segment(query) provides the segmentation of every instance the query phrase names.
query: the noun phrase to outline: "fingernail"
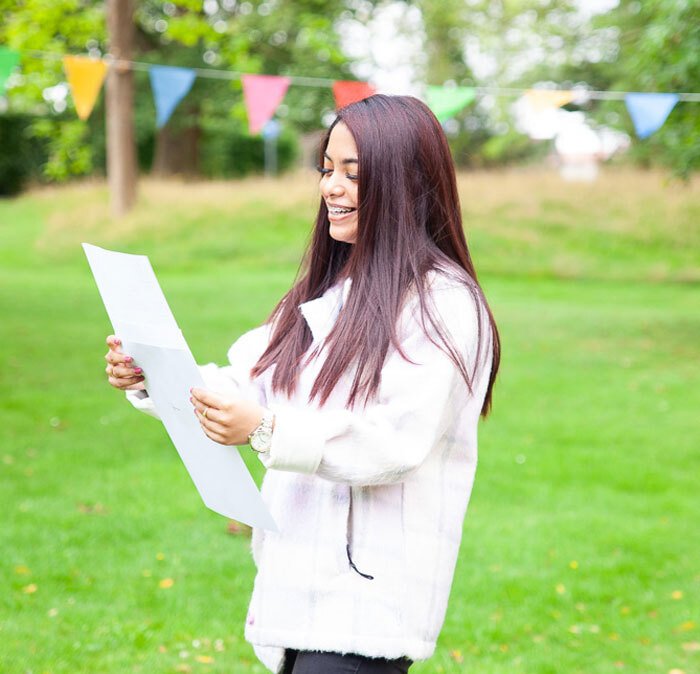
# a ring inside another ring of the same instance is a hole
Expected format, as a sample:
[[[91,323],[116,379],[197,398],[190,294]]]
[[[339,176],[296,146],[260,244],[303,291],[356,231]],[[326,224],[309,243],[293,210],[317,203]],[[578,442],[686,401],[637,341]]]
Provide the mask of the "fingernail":
[[[115,344],[120,345],[121,345],[121,340],[117,339],[115,339],[114,342]]]
[[[132,362],[133,358],[129,356],[126,356],[125,358],[125,362],[129,363]]]
[[[142,370],[142,368],[138,367],[133,369],[136,374],[141,374]]]

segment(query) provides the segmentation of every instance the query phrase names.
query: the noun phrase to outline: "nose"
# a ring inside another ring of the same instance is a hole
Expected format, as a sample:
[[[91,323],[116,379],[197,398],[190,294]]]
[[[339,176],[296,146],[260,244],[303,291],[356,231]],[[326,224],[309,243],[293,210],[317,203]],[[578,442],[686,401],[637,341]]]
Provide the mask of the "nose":
[[[343,194],[345,190],[341,176],[339,176],[334,172],[326,177],[326,179],[323,183],[322,190],[325,196],[338,196]]]

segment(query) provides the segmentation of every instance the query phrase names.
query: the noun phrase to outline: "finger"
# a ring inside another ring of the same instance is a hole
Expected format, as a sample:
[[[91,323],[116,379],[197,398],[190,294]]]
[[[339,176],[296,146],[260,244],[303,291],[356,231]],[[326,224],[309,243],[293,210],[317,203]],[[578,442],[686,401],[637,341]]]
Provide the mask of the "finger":
[[[131,385],[124,388],[124,390],[145,390],[145,384],[143,380]]]
[[[111,368],[111,373],[114,377],[125,379],[143,376],[143,370],[139,367],[130,367],[122,365],[108,365],[107,368],[108,374],[110,374],[109,368]]]
[[[116,388],[121,389],[125,389],[132,386],[136,383],[133,378],[124,379],[126,378],[120,378],[109,376],[108,379],[109,384]],[[143,382],[143,378],[139,381]]]
[[[121,345],[121,340],[119,339],[114,335],[110,335],[106,338],[106,342],[110,349],[118,349]]]
[[[227,403],[227,399],[224,397],[209,390],[198,388],[193,388],[191,391],[192,396],[200,403],[208,407],[212,407],[216,409],[224,409]]]
[[[227,431],[227,427],[219,421],[212,419],[208,412],[206,417],[195,408],[194,412],[200,424],[210,430],[224,435]]]
[[[120,352],[109,350],[105,356],[105,360],[110,363],[113,364],[123,363],[128,364],[133,362],[133,358],[126,354]]]
[[[216,442],[223,445],[227,445],[229,444],[224,436],[218,433],[212,432],[205,428],[203,428],[204,433],[211,439]]]
[[[195,398],[190,398],[190,402],[194,405],[195,414],[197,414],[199,418],[212,420],[220,423],[224,421],[224,419],[222,411],[216,408],[197,402]],[[206,410],[206,418],[204,415]]]

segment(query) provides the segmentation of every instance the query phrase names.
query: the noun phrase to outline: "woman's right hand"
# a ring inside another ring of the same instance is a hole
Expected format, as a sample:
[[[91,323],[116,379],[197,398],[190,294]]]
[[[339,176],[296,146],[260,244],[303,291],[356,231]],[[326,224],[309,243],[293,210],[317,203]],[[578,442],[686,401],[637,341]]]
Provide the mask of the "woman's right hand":
[[[145,389],[144,378],[141,368],[134,366],[133,358],[121,352],[121,341],[113,335],[109,335],[106,340],[109,350],[105,356],[107,362],[106,371],[108,378],[109,384],[116,388],[123,390],[141,390]]]

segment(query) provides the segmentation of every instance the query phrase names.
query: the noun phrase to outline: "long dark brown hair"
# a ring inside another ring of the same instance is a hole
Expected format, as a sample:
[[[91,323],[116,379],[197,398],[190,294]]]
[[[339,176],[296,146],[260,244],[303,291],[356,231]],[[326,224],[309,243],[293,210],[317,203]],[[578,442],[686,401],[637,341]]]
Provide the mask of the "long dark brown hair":
[[[493,360],[482,415],[486,416],[491,407],[492,391],[500,360],[500,342],[496,324],[479,285],[464,235],[453,161],[441,125],[427,106],[414,97],[375,95],[341,109],[319,147],[320,166],[334,126],[343,122],[354,137],[358,152],[358,227],[356,244],[340,242],[330,237],[326,202],[321,198],[312,238],[304,256],[297,281],[269,316],[273,326],[270,343],[250,373],[256,377],[273,365],[272,390],[290,395],[295,391],[306,354],[312,342],[312,334],[297,305],[316,298],[348,275],[352,280],[348,297],[325,343],[328,353],[310,393],[309,402],[317,398],[322,406],[346,371],[354,374],[346,405],[352,408],[360,398],[365,403],[376,394],[381,382],[381,370],[391,345],[406,359],[395,331],[404,303],[413,288],[418,293],[423,327],[429,323],[439,336],[439,343],[432,339],[456,364],[470,391],[484,343],[482,312],[487,311]],[[477,307],[478,344],[473,373],[468,372],[460,349],[453,344],[427,303],[426,275],[431,269],[457,268]]]

